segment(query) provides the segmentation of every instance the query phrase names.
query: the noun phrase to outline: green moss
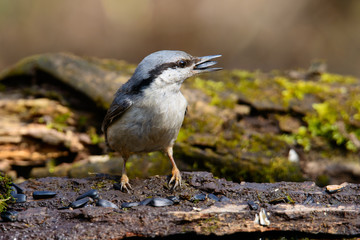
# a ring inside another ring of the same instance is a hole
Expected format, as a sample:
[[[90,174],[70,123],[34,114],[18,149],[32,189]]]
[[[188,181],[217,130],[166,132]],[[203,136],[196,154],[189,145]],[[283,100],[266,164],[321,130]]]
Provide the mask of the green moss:
[[[270,164],[264,167],[263,172],[264,170],[263,176],[267,177],[266,182],[288,181],[296,181],[294,182],[302,181],[304,180],[301,173],[299,165],[295,163],[290,162],[287,158],[280,157],[276,157],[276,158],[271,159]]]
[[[354,120],[360,121],[360,101],[354,101],[352,104],[353,108],[355,111],[354,115],[353,116]]]
[[[1,173],[0,174],[0,212],[3,212],[7,207],[7,202],[12,198],[10,193],[11,191],[11,185],[12,181],[10,177]]]
[[[294,117],[303,116],[298,123],[303,124],[291,133],[251,133],[251,137],[243,137],[248,134],[246,129],[239,127],[233,122],[230,129],[225,119],[210,113],[185,119],[178,141],[185,143],[194,143],[202,147],[207,160],[193,162],[193,167],[212,171],[215,175],[224,176],[228,179],[239,181],[243,180],[252,181],[268,181],[287,180],[298,181],[302,179],[298,166],[288,162],[286,150],[290,146],[301,145],[307,153],[315,149],[320,152],[332,152],[336,149],[343,149],[354,152],[358,151],[356,145],[350,137],[351,133],[360,140],[360,131],[358,127],[360,123],[360,91],[356,78],[327,73],[307,79],[292,79],[280,72],[273,72],[272,75],[259,72],[250,72],[238,70],[232,71],[222,71],[216,75],[212,75],[213,79],[195,78],[190,87],[200,90],[211,98],[210,104],[221,109],[226,108],[232,109],[239,102],[244,102],[259,111],[263,110],[268,111],[295,111]],[[198,138],[194,140],[194,136],[200,133],[212,135],[216,144],[210,144]],[[211,155],[215,158],[221,158],[221,168],[217,162],[211,162]],[[249,162],[243,161],[251,156]],[[200,158],[197,152],[194,157]]]
[[[357,82],[357,79],[351,76],[344,76],[336,74],[326,73],[322,73],[321,76],[320,81],[326,83],[338,83],[349,84],[353,84]]]
[[[233,70],[232,72],[233,76],[234,76],[239,79],[246,80],[250,79],[254,79],[256,75],[257,74],[249,71],[243,70]]]
[[[210,105],[221,107],[224,108],[230,108],[230,109],[234,107],[236,103],[236,96],[232,95],[227,92],[226,93],[227,88],[224,82],[219,81],[205,80],[201,78],[197,77],[198,78],[195,78],[192,84],[192,87],[198,89],[202,90],[204,93],[211,97]]]
[[[304,117],[304,120],[307,124],[307,132],[310,134],[303,134],[304,137],[312,138],[318,136],[325,138],[329,143],[333,143],[338,146],[342,146],[348,150],[352,151],[356,151],[358,150],[356,146],[349,137],[348,129],[352,129],[351,128],[348,121],[349,117],[347,113],[342,111],[338,105],[340,103],[333,99],[320,103],[313,104],[313,108],[315,109],[315,113],[311,113]],[[345,123],[342,126],[341,122]]]
[[[350,86],[358,81],[354,77],[338,75],[334,74],[325,73],[320,76],[320,81],[290,80],[284,77],[276,77],[274,81],[283,88],[282,93],[284,101],[288,105],[295,100],[302,101],[306,95],[312,95],[323,100],[312,104],[314,111],[307,111],[303,121],[307,124],[299,129],[297,134],[287,138],[287,140],[293,140],[298,144],[302,145],[306,151],[310,150],[312,146],[314,137],[320,137],[332,144],[345,148],[350,151],[358,151],[355,143],[349,138],[349,134],[353,132],[359,139],[357,128],[352,125],[353,120],[359,121],[360,117],[360,99],[357,89]],[[348,99],[344,103],[344,95]]]
[[[180,129],[178,136],[176,141],[179,142],[183,142],[187,141],[188,138],[194,133],[193,129],[192,129],[188,127],[184,127]]]
[[[56,115],[54,118],[54,122],[58,124],[61,124],[66,125],[67,122],[71,115],[71,112],[66,112],[68,113],[60,114]]]
[[[95,181],[93,185],[91,187],[92,189],[96,189],[98,190],[106,187],[107,183],[108,182],[102,181]]]
[[[279,136],[279,140],[280,139],[284,141],[289,145],[296,145],[298,144],[302,146],[306,152],[310,151],[311,149],[312,143],[311,145],[312,138],[311,134],[308,132],[307,127],[303,126],[300,126],[296,134],[283,134]]]
[[[215,233],[220,226],[220,220],[216,217],[209,217],[205,219],[200,221],[198,224],[202,227],[203,231],[209,233]]]
[[[184,121],[183,126],[179,134],[179,141],[183,141],[187,140],[189,136],[193,135],[194,133],[198,133],[215,134],[219,132],[223,123],[224,122],[222,117],[212,114],[204,114],[200,115],[197,115],[190,118],[186,117]]]
[[[49,128],[56,129],[57,131],[61,131],[61,132],[65,130],[68,126],[68,120],[71,116],[72,114],[71,112],[67,112],[68,113],[59,114],[57,114],[53,117],[53,121],[49,121],[47,124],[48,129]],[[43,118],[39,118],[39,122],[42,122],[43,120]]]
[[[51,159],[47,162],[46,166],[47,165],[48,170],[50,174],[52,174],[56,171],[55,170],[57,164],[55,159]]]
[[[99,144],[100,143],[105,142],[105,140],[103,136],[98,135],[95,128],[94,127],[90,127],[87,132],[90,137],[91,141],[91,143],[95,145],[95,144]]]
[[[286,198],[288,203],[293,204],[295,204],[296,203],[288,193],[286,193]]]
[[[164,153],[160,152],[153,152],[151,153],[134,155],[130,157],[126,164],[126,168],[132,170],[127,172],[130,179],[137,177],[143,177],[141,178],[157,175],[167,175],[171,173],[171,164],[169,159]]]
[[[209,102],[194,111],[191,104],[177,140],[178,145],[175,158],[181,158],[194,169],[209,170],[218,176],[237,181],[259,181],[294,180],[298,179],[298,167],[287,161],[288,149],[296,145],[303,146],[307,158],[342,159],[344,155],[358,156],[358,142],[360,135],[360,82],[357,78],[318,71],[322,67],[315,64],[311,70],[292,71],[299,74],[290,74],[275,70],[270,73],[252,72],[242,70],[220,71],[185,81],[184,88],[196,89],[195,94],[202,92],[201,97],[192,99]],[[54,55],[41,55],[21,61],[17,67],[6,72],[7,76],[14,74],[32,74],[34,66],[37,66],[71,87],[86,94],[101,107],[108,108],[113,96],[113,91],[133,73],[135,66],[129,65],[122,61],[90,58],[81,58],[68,54],[56,54]],[[140,176],[144,177],[157,174],[168,174],[172,168],[168,158],[161,153],[152,153],[132,157],[128,163],[130,177]],[[52,121],[49,126],[62,131],[74,124],[82,130],[86,129],[85,118],[71,116],[72,111],[62,112],[51,113]],[[19,107],[18,114],[25,114],[28,119],[34,116],[42,123],[49,122],[46,118],[39,118],[39,109],[30,109]],[[276,128],[284,115],[292,117],[297,122],[296,129]],[[88,132],[94,145],[104,141],[93,128],[89,128]],[[61,94],[49,91],[48,98],[63,100]],[[64,65],[54,68],[49,63],[62,61]],[[112,75],[119,72],[119,78],[107,77],[108,72]],[[29,92],[35,89],[30,89],[28,94],[45,95],[40,92]],[[271,127],[255,126],[263,123]],[[248,111],[243,111],[242,107],[247,107]],[[71,65],[71,70],[65,67]]]
[[[295,81],[291,81],[290,79],[283,77],[275,77],[274,81],[281,87],[283,88],[282,92],[281,92],[284,103],[288,106],[291,100],[295,99],[299,100],[303,100],[305,95],[309,94],[313,94],[324,93],[331,91],[330,90],[329,86],[325,84],[319,84],[318,82],[312,81],[299,80]]]

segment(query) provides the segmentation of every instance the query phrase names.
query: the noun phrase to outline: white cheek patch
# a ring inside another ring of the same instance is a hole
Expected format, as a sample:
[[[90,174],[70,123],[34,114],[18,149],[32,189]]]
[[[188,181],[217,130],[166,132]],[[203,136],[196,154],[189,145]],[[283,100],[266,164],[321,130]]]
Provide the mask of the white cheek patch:
[[[159,76],[159,78],[163,81],[167,83],[181,83],[187,78],[191,75],[189,69],[185,68],[184,69],[178,68],[171,68],[164,70]]]

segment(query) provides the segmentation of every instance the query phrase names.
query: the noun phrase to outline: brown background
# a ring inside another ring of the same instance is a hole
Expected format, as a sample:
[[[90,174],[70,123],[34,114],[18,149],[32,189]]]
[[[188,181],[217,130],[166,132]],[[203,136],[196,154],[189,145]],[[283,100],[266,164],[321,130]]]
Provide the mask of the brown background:
[[[123,59],[136,63],[149,53],[161,49],[177,49],[186,51],[194,55],[223,54],[221,63],[225,68],[260,69],[266,71],[274,69],[307,68],[313,59],[325,59],[331,72],[360,76],[360,27],[360,0],[299,0],[295,1],[283,0],[197,0],[168,1],[164,0],[147,1],[143,0],[63,0],[59,1],[39,0],[0,0],[0,70],[26,56],[38,53],[62,51],[68,51],[76,54],[109,58]]]

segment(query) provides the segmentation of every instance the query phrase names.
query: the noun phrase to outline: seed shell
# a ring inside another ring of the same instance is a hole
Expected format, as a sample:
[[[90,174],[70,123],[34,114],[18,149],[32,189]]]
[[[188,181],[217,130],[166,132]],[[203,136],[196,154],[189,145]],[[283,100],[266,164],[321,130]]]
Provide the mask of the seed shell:
[[[102,199],[98,199],[96,202],[96,206],[105,207],[110,207],[116,209],[118,209],[118,206],[111,202],[107,200]]]
[[[15,197],[14,198],[16,203],[22,203],[26,202],[27,198],[28,197],[24,194],[15,194],[11,196]]]
[[[76,198],[76,200],[79,200],[84,198],[89,197],[93,199],[97,199],[99,198],[99,194],[97,190],[96,189],[92,189],[88,191]]]
[[[88,197],[78,200],[75,201],[71,203],[68,207],[71,208],[81,208],[86,206],[90,199],[88,198],[90,197]]]
[[[2,221],[11,222],[15,222],[17,220],[18,212],[13,210],[9,210],[1,213],[1,218],[4,220]]]
[[[150,203],[151,206],[158,207],[169,206],[174,204],[174,202],[166,198],[155,197],[155,199],[154,197]]]
[[[56,194],[56,192],[50,191],[34,191],[33,194],[33,198],[36,199],[44,199],[53,198]]]

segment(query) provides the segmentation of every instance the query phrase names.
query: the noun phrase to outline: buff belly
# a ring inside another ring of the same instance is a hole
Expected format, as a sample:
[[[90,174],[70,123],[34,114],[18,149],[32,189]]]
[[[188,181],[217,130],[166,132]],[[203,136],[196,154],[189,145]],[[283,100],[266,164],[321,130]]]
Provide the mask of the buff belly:
[[[142,103],[136,103],[129,109],[107,129],[108,141],[111,148],[121,154],[126,154],[157,151],[172,147],[177,137],[183,121],[187,103],[182,95],[178,98],[174,98],[169,101],[168,100],[166,105],[162,105],[161,98],[159,101],[150,101]],[[151,106],[147,103],[152,102]]]

